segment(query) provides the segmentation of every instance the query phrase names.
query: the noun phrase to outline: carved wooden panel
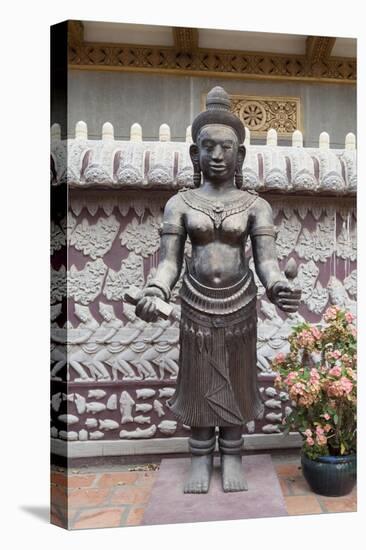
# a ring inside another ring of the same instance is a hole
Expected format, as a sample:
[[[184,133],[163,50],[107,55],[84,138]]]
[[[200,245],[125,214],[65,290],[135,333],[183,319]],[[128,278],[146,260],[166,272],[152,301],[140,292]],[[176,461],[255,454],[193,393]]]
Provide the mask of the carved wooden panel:
[[[272,128],[276,130],[279,138],[291,138],[294,130],[302,130],[300,115],[300,98],[296,97],[270,97],[256,96],[232,95],[230,98],[232,102],[231,111],[241,119],[245,127],[249,128],[250,132],[253,137],[266,137],[268,130]]]

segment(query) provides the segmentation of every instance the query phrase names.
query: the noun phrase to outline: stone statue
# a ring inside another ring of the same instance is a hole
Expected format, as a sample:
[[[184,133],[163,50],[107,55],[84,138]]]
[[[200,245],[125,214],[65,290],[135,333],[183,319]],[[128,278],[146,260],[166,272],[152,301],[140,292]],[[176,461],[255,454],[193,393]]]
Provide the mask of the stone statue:
[[[158,313],[156,297],[168,302],[182,269],[185,242],[188,235],[192,245],[192,258],[185,257],[186,267],[180,294],[181,304],[179,370],[175,394],[168,400],[167,405],[182,423],[191,427],[190,445],[191,465],[184,493],[206,493],[209,489],[216,437],[214,429],[219,428],[218,442],[221,459],[222,485],[225,492],[247,490],[241,459],[243,425],[263,413],[263,405],[257,385],[256,354],[256,288],[245,252],[246,240],[251,238],[255,269],[270,301],[285,312],[294,312],[298,308],[301,291],[294,289],[280,269],[277,260],[272,212],[270,205],[254,191],[242,190],[242,167],[245,156],[244,138],[245,130],[241,121],[230,112],[230,100],[224,89],[215,86],[208,95],[206,103],[207,109],[196,117],[192,125],[193,144],[189,147],[194,170],[194,189],[182,189],[166,203],[161,234],[160,260],[154,279],[149,281],[137,300],[136,315],[148,322],[156,321]]]

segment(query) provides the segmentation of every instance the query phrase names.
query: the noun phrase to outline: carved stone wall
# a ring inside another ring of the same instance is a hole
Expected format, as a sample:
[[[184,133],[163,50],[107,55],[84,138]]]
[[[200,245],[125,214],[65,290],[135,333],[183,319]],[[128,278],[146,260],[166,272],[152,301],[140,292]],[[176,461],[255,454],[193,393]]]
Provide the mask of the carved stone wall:
[[[103,151],[104,143],[87,144],[85,150],[90,151],[87,162],[79,144],[77,155],[74,141],[69,148],[68,175],[59,177],[54,167],[53,185],[64,185],[70,175],[83,175],[70,184],[68,217],[52,224],[51,252],[52,280],[51,298],[52,340],[51,346],[52,412],[52,436],[54,450],[63,441],[77,442],[80,456],[101,454],[94,442],[123,441],[135,445],[131,440],[176,440],[189,437],[189,427],[180,425],[166,407],[166,400],[174,391],[178,371],[179,305],[179,282],[173,294],[174,314],[170,320],[147,324],[134,316],[134,308],[122,302],[124,291],[132,284],[142,287],[154,273],[159,259],[159,228],[165,203],[174,191],[173,179],[163,185],[164,176],[157,176],[150,188],[144,188],[142,179],[135,185],[108,182],[106,175],[121,172],[121,162],[107,170],[107,164],[116,156]],[[279,424],[291,406],[287,395],[274,390],[270,362],[276,354],[288,349],[287,339],[293,325],[304,319],[316,323],[328,305],[336,303],[355,312],[356,282],[356,224],[355,201],[346,179],[356,174],[354,164],[350,163],[337,171],[335,161],[347,157],[348,151],[334,153],[317,150],[318,170],[307,162],[312,153],[301,149],[263,146],[259,152],[249,150],[244,174],[251,174],[245,181],[251,187],[262,189],[271,182],[270,192],[263,194],[272,205],[277,233],[276,244],[281,267],[293,256],[299,266],[298,281],[303,290],[302,304],[297,314],[285,315],[269,303],[258,279],[258,373],[262,397],[266,405],[263,417],[246,425],[244,434],[280,434]],[[160,174],[174,174],[175,155],[159,156]],[[140,169],[140,160],[132,156],[122,166],[135,177]],[[319,191],[318,181],[324,183],[327,177],[334,195],[323,196]],[[294,189],[298,177],[311,193],[299,195]],[[261,155],[263,168],[253,169],[252,155]],[[68,266],[63,263],[66,246],[68,251]],[[179,144],[167,143],[170,153]],[[291,158],[291,172],[288,168],[287,158]],[[52,161],[60,166],[59,156]],[[342,194],[334,194],[337,187]]]

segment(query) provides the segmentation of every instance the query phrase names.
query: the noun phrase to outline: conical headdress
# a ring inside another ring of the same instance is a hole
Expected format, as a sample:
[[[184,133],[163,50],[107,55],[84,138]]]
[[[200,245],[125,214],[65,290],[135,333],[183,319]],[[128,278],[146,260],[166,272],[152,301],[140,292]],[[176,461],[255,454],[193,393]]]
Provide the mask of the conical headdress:
[[[239,118],[230,111],[231,101],[226,91],[221,86],[215,86],[208,94],[206,100],[206,108],[207,110],[199,114],[193,121],[191,130],[193,142],[196,143],[197,138],[202,127],[211,124],[220,124],[228,126],[232,128],[238,137],[239,144],[243,144],[245,137],[245,129],[243,124]]]

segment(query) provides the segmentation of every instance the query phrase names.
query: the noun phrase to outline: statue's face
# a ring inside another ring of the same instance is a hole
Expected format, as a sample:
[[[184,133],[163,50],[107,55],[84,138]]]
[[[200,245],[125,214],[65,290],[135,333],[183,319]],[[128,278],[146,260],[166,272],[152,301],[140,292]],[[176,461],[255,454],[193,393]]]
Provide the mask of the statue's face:
[[[214,181],[224,181],[234,176],[236,166],[238,151],[238,140],[236,134],[230,127],[218,124],[206,125],[201,129],[198,140],[199,156],[200,167],[204,176],[208,179]]]

